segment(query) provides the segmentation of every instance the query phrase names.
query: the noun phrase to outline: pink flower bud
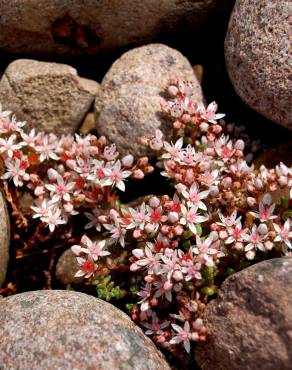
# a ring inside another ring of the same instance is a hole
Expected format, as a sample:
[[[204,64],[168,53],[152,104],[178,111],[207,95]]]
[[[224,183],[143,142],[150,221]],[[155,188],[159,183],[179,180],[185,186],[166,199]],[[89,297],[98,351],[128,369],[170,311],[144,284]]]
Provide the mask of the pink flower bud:
[[[272,192],[276,191],[278,187],[276,183],[274,183],[269,186],[269,190]]]
[[[133,177],[136,179],[142,179],[144,178],[144,174],[142,170],[138,169],[134,171],[133,172]]]
[[[183,228],[179,225],[178,225],[173,228],[175,229],[173,229],[175,234],[179,236],[183,234]]]
[[[39,176],[35,174],[30,174],[30,181],[33,183],[38,183],[39,181]]]
[[[65,210],[67,213],[71,213],[74,209],[73,205],[70,203],[66,203],[68,204],[64,204],[64,206],[63,206]]]
[[[219,125],[215,125],[212,127],[212,131],[216,134],[217,134],[221,133],[222,129],[223,128]]]
[[[149,143],[149,139],[147,137],[143,136],[142,136],[140,140],[141,144],[147,146]]]
[[[222,180],[221,184],[223,187],[223,188],[227,189],[231,187],[232,183],[232,179],[230,177],[226,177]]]
[[[139,317],[140,317],[140,321],[147,321],[149,319],[149,315],[147,311],[141,311]]]
[[[257,179],[259,178],[255,179],[255,183],[254,181],[255,186],[258,190],[262,189],[263,185],[262,181],[260,180],[262,179]]]
[[[164,335],[158,335],[156,338],[157,342],[161,344],[161,345],[166,342],[166,337],[165,339]]]
[[[194,329],[198,331],[203,327],[203,320],[199,318],[195,320],[196,321],[192,323],[193,330]]]
[[[173,123],[173,127],[176,129],[180,129],[182,126],[182,122],[178,120],[177,120]]]
[[[215,153],[215,149],[213,148],[206,148],[205,153],[208,155],[213,156]]]
[[[214,134],[209,132],[207,135],[208,140],[211,141],[215,141],[215,137],[216,138]]]
[[[196,301],[192,300],[191,300],[188,305],[188,308],[190,312],[197,312],[198,308],[198,303]]]
[[[206,122],[202,122],[199,127],[202,132],[207,132],[209,128],[209,124]]]
[[[149,161],[148,157],[145,156],[145,157],[138,158],[140,159],[137,161],[137,165],[140,167],[143,167],[147,165]]]
[[[232,191],[227,191],[225,194],[226,199],[230,200],[229,201],[233,199],[234,197],[234,195]]]
[[[253,192],[256,190],[255,186],[253,186],[253,185],[249,183],[248,185],[247,183],[247,190],[252,193]]]
[[[131,264],[130,268],[131,269],[129,270],[134,272],[139,270],[140,268],[141,270],[141,267],[135,263],[134,263],[132,264]]]
[[[183,275],[181,271],[178,270],[174,272],[172,276],[175,281],[181,281],[183,279]]]
[[[72,170],[77,167],[76,161],[75,161],[72,159],[68,159],[66,162],[66,166],[70,168]]]
[[[258,230],[259,233],[263,235],[267,234],[268,232],[268,228],[266,224],[263,223],[259,225],[257,230]]]
[[[171,223],[175,223],[179,220],[179,216],[177,212],[170,212],[168,215],[168,219]]]
[[[65,169],[63,164],[60,164],[59,166],[58,164],[57,171],[59,174],[63,174],[65,171]]]
[[[209,236],[210,236],[210,237],[214,242],[218,240],[219,236],[217,231],[213,230],[213,232],[212,230]]]
[[[159,130],[155,130],[156,136],[151,138],[149,142],[149,145],[151,149],[158,151],[163,147],[163,135],[161,131]]]
[[[51,180],[55,180],[57,179],[59,175],[57,171],[55,169],[51,168],[49,170],[48,168],[47,175],[48,173],[48,178]]]
[[[111,209],[109,213],[109,217],[110,216],[113,221],[114,219],[114,221],[118,219],[119,215],[119,214],[115,209]]]
[[[176,96],[178,92],[178,88],[176,86],[172,85],[170,85],[167,90],[169,94],[173,97],[174,97]]]
[[[151,282],[155,281],[155,277],[151,275],[148,275],[144,277],[144,280],[149,283],[153,283]]]
[[[272,250],[274,247],[274,243],[270,241],[267,241],[264,243],[266,250]]]
[[[159,303],[157,298],[152,298],[150,301],[150,305],[153,307],[158,305],[158,303]]]
[[[262,201],[263,204],[267,206],[270,206],[272,203],[272,198],[270,194],[269,193],[265,193],[267,194],[264,194]]]
[[[211,230],[216,231],[220,229],[220,226],[215,223],[212,223],[210,227],[211,227]]]
[[[278,181],[281,187],[282,186],[286,186],[288,184],[288,180],[287,177],[283,176],[280,176]]]
[[[75,245],[71,246],[71,249],[74,254],[78,256],[80,253],[82,248],[80,248],[82,247],[78,245]]]
[[[186,182],[190,183],[190,184],[194,182],[194,174],[192,169],[188,169],[186,172],[185,178]]]
[[[237,140],[234,146],[235,149],[238,150],[243,151],[245,146],[244,142],[242,141],[244,140]]]
[[[183,123],[187,123],[191,121],[191,116],[188,114],[183,114],[182,118],[181,119]]]
[[[217,186],[211,186],[210,189],[210,195],[214,197],[218,195],[219,194],[219,190]]]
[[[45,192],[44,187],[42,186],[37,186],[34,191],[34,194],[37,196],[43,195]]]
[[[126,167],[130,167],[132,166],[134,161],[134,157],[130,154],[128,155],[127,155],[124,157],[123,157],[121,161],[123,166]]]
[[[170,230],[170,227],[166,225],[163,225],[161,228],[161,232],[164,234],[168,234]]]
[[[152,166],[147,166],[143,169],[144,173],[145,174],[149,174],[153,172],[154,171],[154,167]]]
[[[98,141],[98,145],[102,147],[104,147],[106,145],[107,141],[105,136],[100,136],[102,137],[99,137]]]
[[[151,197],[149,201],[149,203],[150,207],[155,208],[156,208],[160,205],[160,201],[159,198],[154,196],[155,197]]]
[[[134,229],[133,236],[136,240],[137,239],[141,237],[142,235],[142,233],[140,229],[136,229],[135,231]]]
[[[251,197],[247,197],[247,202],[250,207],[252,207],[256,206],[256,202],[257,203],[255,198]]]
[[[229,236],[228,235],[226,231],[220,231],[219,234],[219,238],[221,239],[225,239]]]
[[[145,230],[148,234],[152,234],[155,230],[155,225],[154,225],[150,223],[149,223],[145,226]]]
[[[210,163],[206,161],[202,162],[199,164],[200,169],[202,172],[206,172],[209,171],[210,167]]]
[[[242,251],[243,249],[243,243],[239,242],[236,242],[234,246],[235,249],[239,251]]]
[[[108,222],[108,220],[107,216],[101,215],[102,216],[98,216],[98,221],[102,224],[104,224]]]
[[[173,285],[174,284],[169,281],[166,281],[163,286],[163,289],[166,291],[168,291],[172,289]]]
[[[179,193],[184,192],[182,191],[186,190],[186,186],[183,184],[180,183],[175,186],[175,187]]]
[[[96,156],[97,155],[99,151],[97,147],[93,146],[91,146],[90,149],[90,153],[92,156]]]
[[[144,251],[140,249],[134,249],[133,251],[132,249],[132,254],[137,258],[139,259],[144,257]]]

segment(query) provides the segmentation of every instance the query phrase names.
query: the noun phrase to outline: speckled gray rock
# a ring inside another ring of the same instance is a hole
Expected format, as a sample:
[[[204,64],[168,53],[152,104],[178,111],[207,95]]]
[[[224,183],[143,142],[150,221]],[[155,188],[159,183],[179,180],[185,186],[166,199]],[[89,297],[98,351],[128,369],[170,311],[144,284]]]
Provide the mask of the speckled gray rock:
[[[127,45],[135,45],[148,42],[159,36],[172,34],[176,35],[180,31],[189,31],[229,12],[234,0],[149,0],[145,1],[137,0],[49,0],[32,0],[28,1],[18,0],[0,0],[1,17],[0,22],[0,48],[10,52],[21,53],[27,55],[36,55],[50,56],[57,55],[63,57],[100,53]]]
[[[20,294],[6,298],[0,302],[0,360],[1,368],[6,369],[55,370],[60,369],[89,370],[161,370],[170,368],[156,347],[126,315],[112,305],[82,293],[67,291],[35,291]]]
[[[16,115],[18,119],[27,121],[27,129],[33,128],[57,134],[69,134],[75,132],[90,108],[95,97],[99,90],[99,83],[81,78],[77,75],[77,71],[68,65],[35,61],[35,60],[20,59],[10,63],[0,81],[0,101],[4,109],[10,110]]]
[[[0,288],[4,282],[6,275],[8,265],[9,257],[10,232],[10,222],[6,204],[6,202],[3,196],[1,190],[0,193]]]
[[[140,142],[141,136],[151,136],[155,134],[155,129],[159,128],[167,134],[171,133],[171,122],[162,115],[160,103],[164,89],[172,76],[182,79],[192,81],[197,92],[196,96],[198,100],[202,100],[202,93],[200,85],[189,62],[180,52],[162,44],[149,44],[149,45],[133,49],[123,55],[115,62],[102,80],[100,93],[95,102],[95,110],[97,118],[97,130],[99,134],[104,135],[117,145],[118,150],[123,154],[130,153],[134,155],[150,154]]]
[[[292,257],[286,257],[266,261],[256,264],[228,278],[221,287],[218,298],[207,305],[206,314],[207,326],[209,335],[206,343],[199,345],[196,350],[196,359],[202,370],[277,370],[290,370],[292,361]]]
[[[237,93],[246,104],[269,119],[292,130],[292,105],[291,82],[291,65],[289,61],[289,55],[290,43],[289,38],[291,28],[289,24],[292,11],[292,2],[288,0],[237,0],[230,20],[229,27],[225,42],[225,56],[228,73]]]

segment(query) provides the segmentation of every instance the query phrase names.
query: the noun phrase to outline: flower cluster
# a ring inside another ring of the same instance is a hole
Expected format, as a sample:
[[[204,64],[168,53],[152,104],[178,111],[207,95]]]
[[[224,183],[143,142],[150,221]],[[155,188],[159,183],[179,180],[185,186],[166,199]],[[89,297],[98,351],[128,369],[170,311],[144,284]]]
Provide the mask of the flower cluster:
[[[236,125],[233,123],[226,123],[224,120],[225,114],[217,113],[217,106],[216,102],[212,102],[206,107],[203,102],[198,102],[195,97],[195,91],[191,82],[187,81],[180,81],[173,77],[166,89],[166,93],[168,93],[171,99],[162,101],[161,105],[163,113],[173,122],[174,136],[182,136],[189,144],[197,145],[195,140],[203,134],[207,136],[208,140],[212,140],[222,132],[226,135],[230,135],[234,138],[244,140],[246,152],[245,160],[250,163],[254,157],[254,155],[263,145],[260,140],[252,140],[245,131],[245,127]],[[151,149],[157,150],[158,145],[155,139],[149,142]],[[144,141],[148,141],[144,137]]]
[[[93,241],[85,235],[80,240],[81,245],[73,245],[71,248],[74,253],[78,256],[77,261],[80,268],[76,273],[76,277],[84,277],[88,278],[94,275],[94,274],[98,268],[97,262],[99,257],[102,257],[110,255],[110,252],[104,249],[105,247],[105,240],[101,241]],[[86,258],[80,257],[80,254],[86,255]]]
[[[274,255],[290,254],[292,235],[289,202],[286,198],[286,205],[275,204],[272,198],[275,190],[292,188],[292,169],[281,163],[275,168],[270,170],[261,165],[259,170],[248,164],[244,156],[245,145],[242,139],[234,139],[222,133],[222,126],[216,122],[224,116],[216,113],[217,107],[215,103],[206,106],[193,100],[192,86],[187,82],[172,82],[167,91],[173,96],[173,100],[163,104],[163,111],[173,120],[178,138],[174,143],[166,141],[162,132],[157,129],[153,137],[142,139],[143,143],[155,151],[159,160],[157,164],[162,170],[161,175],[167,177],[174,184],[175,195],[153,196],[136,208],[124,206],[110,211],[108,215],[98,217],[108,235],[103,242],[108,246],[116,244],[124,247],[129,256],[125,263],[132,274],[136,274],[140,290],[137,291],[138,301],[132,310],[132,316],[161,347],[173,351],[176,345],[183,345],[186,351],[190,352],[192,342],[204,341],[206,337],[206,329],[204,325],[204,308],[210,297],[216,293],[219,284],[226,276],[226,271],[235,271],[252,262]],[[88,254],[84,253],[85,261]]]
[[[84,137],[75,134],[75,136],[70,135],[59,138],[55,134],[36,133],[33,128],[28,134],[24,130],[25,122],[19,122],[7,111],[2,111],[0,105],[0,155],[4,165],[3,172],[1,179],[7,182],[12,192],[13,186],[30,192],[35,200],[35,204],[31,206],[34,219],[38,219],[53,232],[57,226],[67,224],[70,217],[76,215],[82,210],[90,221],[86,228],[94,226],[100,231],[100,225],[96,217],[115,200],[114,188],[125,191],[125,180],[130,177],[142,179],[145,173],[151,172],[153,168],[148,164],[148,158],[141,158],[136,164],[132,155],[128,155],[120,159],[114,144],[106,147],[106,140],[103,136],[98,139],[93,135],[88,135]]]
[[[56,135],[23,131],[24,122],[19,122],[8,112],[0,112],[0,154],[6,169],[2,175],[2,181],[12,180],[15,188],[23,187],[33,195],[35,202],[31,207],[34,219],[38,219],[52,231],[59,225],[69,225],[72,216],[83,213],[89,220],[85,227],[91,237],[84,235],[79,244],[71,243],[79,268],[76,276],[87,278],[97,288],[97,293],[106,299],[123,299],[124,307],[129,309],[133,318],[159,346],[178,357],[180,345],[189,353],[194,342],[205,341],[207,334],[204,319],[205,306],[228,275],[264,258],[292,254],[292,240],[291,204],[292,192],[292,169],[281,163],[272,170],[262,166],[258,169],[249,164],[251,156],[246,156],[245,147],[241,134],[231,136],[233,129],[222,121],[224,115],[217,112],[217,105],[213,102],[207,106],[195,100],[192,85],[188,82],[173,79],[167,89],[171,99],[162,103],[163,112],[174,123],[173,142],[168,142],[160,130],[156,130],[152,138],[142,138],[142,142],[156,153],[161,174],[168,179],[173,186],[173,192],[162,196],[150,196],[136,207],[119,204],[114,188],[125,191],[125,179],[131,177],[139,179],[153,170],[146,156],[135,161],[131,154],[120,159],[114,144],[107,147],[105,137],[85,136],[63,136],[57,140]],[[287,196],[278,203],[275,193],[282,190]],[[96,231],[100,233],[99,240],[94,239]],[[253,151],[257,151],[257,144],[253,143]]]
[[[209,133],[210,135],[213,133],[217,134],[221,132],[222,128],[217,121],[223,118],[226,114],[217,113],[217,104],[213,102],[206,106],[201,102],[198,102],[195,98],[195,93],[192,82],[186,81],[178,81],[174,77],[167,88],[167,91],[172,98],[170,101],[163,101],[161,105],[164,112],[174,121],[173,126],[178,132],[180,136],[187,136],[187,130],[190,126],[192,132],[196,128],[201,132]]]

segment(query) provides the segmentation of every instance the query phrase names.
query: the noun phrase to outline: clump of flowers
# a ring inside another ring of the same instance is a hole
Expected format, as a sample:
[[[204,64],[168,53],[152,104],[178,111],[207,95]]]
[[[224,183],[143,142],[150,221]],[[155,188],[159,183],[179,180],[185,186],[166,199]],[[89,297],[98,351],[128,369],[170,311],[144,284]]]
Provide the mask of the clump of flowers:
[[[173,79],[167,89],[171,100],[162,102],[163,113],[173,122],[173,142],[168,141],[159,129],[152,136],[141,141],[156,153],[161,175],[168,178],[173,187],[173,193],[160,196],[150,196],[137,207],[133,207],[110,201],[113,187],[124,190],[124,180],[130,176],[139,178],[153,169],[146,158],[139,159],[134,165],[133,158],[128,156],[119,160],[114,146],[106,147],[104,138],[86,137],[64,137],[59,141],[52,135],[30,133],[20,141],[15,138],[24,135],[20,126],[9,132],[1,147],[7,169],[2,178],[12,178],[16,187],[26,185],[36,196],[36,205],[32,207],[35,218],[39,219],[53,231],[59,225],[67,224],[69,217],[84,210],[90,221],[86,226],[91,236],[85,235],[72,248],[79,266],[76,276],[84,276],[96,286],[98,295],[102,298],[116,302],[121,307],[129,310],[132,317],[158,345],[179,358],[182,346],[189,354],[193,343],[206,340],[207,332],[204,322],[204,310],[207,303],[216,293],[223,280],[229,275],[257,261],[275,256],[290,255],[292,236],[291,225],[292,169],[281,163],[272,170],[262,166],[258,169],[247,163],[244,140],[229,137],[221,120],[224,115],[217,112],[217,103],[205,104],[196,102],[191,83]],[[33,172],[31,157],[36,158],[37,167],[45,160],[55,164],[48,169],[45,179]],[[273,199],[275,190],[287,188],[290,195],[277,204]],[[100,232],[98,241],[94,233],[94,229]],[[21,173],[15,171],[16,160]],[[1,119],[9,116],[4,112]]]
[[[82,136],[75,134],[58,138],[52,133],[47,134],[42,132],[36,133],[33,128],[28,134],[24,130],[25,122],[20,122],[8,111],[2,111],[0,105],[0,153],[2,178],[7,198],[11,203],[18,227],[27,230],[31,225],[21,211],[19,203],[20,195],[17,189],[30,194],[32,219],[36,220],[34,240],[53,237],[53,233],[58,226],[62,225],[67,238],[71,235],[70,225],[73,217],[80,213],[85,215],[89,221],[85,227],[86,229],[93,226],[100,232],[101,227],[98,216],[107,212],[110,207],[114,205],[117,200],[115,189],[125,191],[125,181],[130,177],[139,179],[143,178],[145,173],[150,173],[154,168],[148,164],[148,158],[142,158],[135,162],[132,154],[120,158],[114,144],[107,146],[105,137],[98,138],[93,135]],[[44,229],[49,228],[50,234]]]
[[[174,143],[166,141],[162,132],[158,129],[153,137],[141,140],[157,153],[158,167],[162,169],[161,175],[167,177],[174,186],[174,195],[153,196],[136,208],[128,207],[112,210],[107,216],[98,218],[107,232],[107,238],[102,241],[109,247],[117,243],[125,249],[128,256],[123,262],[123,267],[128,267],[127,277],[137,285],[137,301],[131,308],[132,319],[142,326],[158,345],[172,352],[176,352],[176,346],[182,346],[189,354],[192,342],[205,341],[207,332],[204,322],[204,308],[209,299],[216,294],[218,287],[225,277],[253,262],[273,256],[289,255],[292,237],[289,199],[284,200],[282,204],[275,204],[272,198],[273,192],[279,188],[292,187],[292,170],[282,163],[270,170],[262,166],[258,170],[246,163],[243,139],[233,140],[226,135],[218,122],[224,115],[217,112],[217,106],[214,102],[207,106],[194,100],[191,85],[187,82],[172,82],[167,89],[173,99],[162,103],[163,111],[172,121],[177,139]],[[84,245],[86,252],[75,246],[71,248],[78,256],[93,261],[89,248]],[[92,274],[105,266],[95,259]]]

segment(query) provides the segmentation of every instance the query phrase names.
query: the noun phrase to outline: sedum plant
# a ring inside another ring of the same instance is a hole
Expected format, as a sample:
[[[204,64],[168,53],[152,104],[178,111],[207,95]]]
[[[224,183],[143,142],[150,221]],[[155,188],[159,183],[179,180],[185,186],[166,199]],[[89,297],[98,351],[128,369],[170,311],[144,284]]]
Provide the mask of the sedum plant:
[[[194,101],[192,85],[188,82],[173,79],[166,89],[170,100],[162,102],[162,111],[173,123],[172,143],[158,129],[151,138],[142,137],[142,142],[156,153],[158,167],[173,187],[172,193],[161,196],[151,196],[136,207],[124,205],[119,202],[113,189],[125,190],[124,180],[130,177],[140,178],[153,170],[147,158],[140,158],[135,163],[131,155],[119,159],[114,145],[106,146],[105,138],[97,139],[94,135],[57,138],[53,135],[37,134],[32,130],[28,135],[23,132],[23,123],[19,122],[7,112],[2,112],[0,118],[1,128],[0,150],[5,168],[2,178],[8,195],[20,187],[29,189],[35,199],[35,204],[31,206],[33,218],[38,220],[42,228],[49,227],[49,236],[58,228],[68,228],[71,218],[78,213],[83,213],[89,220],[85,227],[87,232],[78,243],[71,244],[79,266],[76,276],[85,277],[96,289],[97,295],[103,299],[111,300],[121,308],[129,311],[131,316],[159,346],[177,358],[182,358],[181,347],[190,354],[193,343],[206,340],[207,332],[204,322],[204,309],[209,300],[216,295],[219,286],[227,276],[251,264],[267,258],[291,254],[292,243],[291,219],[292,169],[281,163],[272,170],[262,166],[258,169],[248,163],[249,154],[244,152],[245,144],[243,140],[227,136],[229,126],[222,122],[223,114],[217,112],[216,102],[207,105]],[[288,189],[288,196],[277,203],[273,195],[280,189]],[[14,204],[16,216],[20,217],[19,212]]]
[[[11,205],[18,229],[24,231],[21,239],[25,248],[32,248],[37,244],[54,238],[57,227],[62,225],[62,238],[68,239],[72,233],[72,219],[79,214],[84,215],[88,220],[85,230],[93,225],[100,231],[101,226],[98,220],[99,215],[107,213],[110,206],[114,207],[117,201],[116,188],[124,192],[126,179],[131,177],[139,179],[143,178],[145,173],[150,173],[154,168],[148,164],[148,158],[142,158],[135,162],[132,154],[121,158],[114,144],[107,146],[105,137],[70,135],[57,138],[54,134],[38,133],[33,128],[28,134],[24,130],[25,122],[20,122],[8,111],[3,111],[0,105],[0,141],[1,177],[6,196]],[[27,218],[21,211],[21,197],[24,193],[29,194],[31,202],[31,217]],[[25,233],[32,229],[33,240],[26,240]]]

